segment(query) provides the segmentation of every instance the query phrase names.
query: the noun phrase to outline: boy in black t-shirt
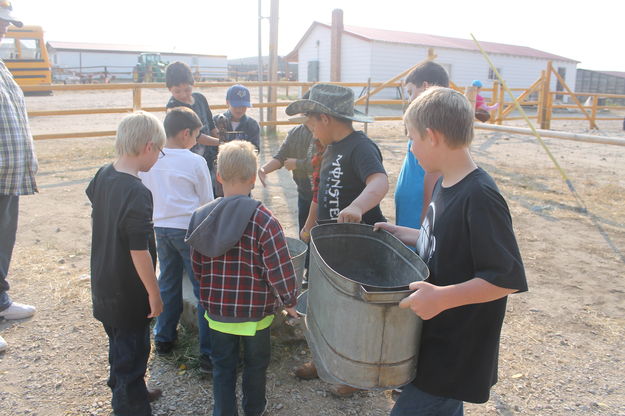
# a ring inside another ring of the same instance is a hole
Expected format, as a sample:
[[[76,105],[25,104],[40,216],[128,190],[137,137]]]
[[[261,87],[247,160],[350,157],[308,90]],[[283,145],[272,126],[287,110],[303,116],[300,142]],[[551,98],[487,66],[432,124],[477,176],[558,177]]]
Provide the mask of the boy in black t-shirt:
[[[309,98],[291,103],[286,110],[287,115],[304,114],[308,117],[306,123],[314,135],[326,148],[321,164],[319,175],[320,179],[317,202],[312,202],[308,219],[300,233],[301,239],[308,242],[310,229],[314,226],[317,220],[335,220],[340,223],[350,222],[372,224],[384,220],[379,204],[388,191],[388,179],[382,163],[382,156],[376,144],[361,131],[354,131],[352,121],[371,122],[371,118],[354,109],[354,96],[352,90],[341,86],[326,84],[317,84],[311,88]],[[318,377],[314,363],[307,363],[295,370],[295,375],[303,380]],[[336,396],[349,397],[358,389],[345,385],[335,385],[329,391]]]
[[[165,135],[161,122],[153,115],[143,112],[136,112],[125,117],[119,125],[115,145],[118,160],[99,169],[86,190],[92,209],[91,285],[94,317],[102,323],[109,338],[109,352],[110,374],[107,385],[112,389],[112,408],[117,416],[151,416],[150,402],[161,396],[161,390],[147,390],[144,378],[150,351],[149,323],[151,319],[161,314],[163,306],[155,274],[156,254],[152,217],[153,211],[152,195],[137,176],[139,171],[147,172],[155,163],[165,142]]]
[[[488,400],[491,387],[496,383],[500,332],[505,314],[507,295],[527,290],[526,278],[507,205],[491,177],[473,162],[469,149],[473,136],[473,108],[462,94],[448,88],[430,87],[412,103],[404,116],[410,139],[412,152],[426,172],[438,172],[443,175],[436,184],[429,208],[420,230],[383,223],[376,224],[375,228],[389,231],[409,246],[416,246],[419,254],[430,268],[430,277],[427,282],[414,282],[409,287],[416,291],[400,303],[400,307],[411,309],[424,320],[416,379],[405,387],[392,410],[391,416],[415,415],[424,413],[456,416],[463,414],[463,402],[483,403]]]
[[[351,89],[335,85],[319,84],[311,87],[309,99],[302,99],[290,104],[286,110],[287,115],[304,114],[309,118],[306,123],[318,140],[326,147],[320,169],[320,179],[317,204],[312,203],[310,212],[318,214],[309,217],[303,230],[305,236],[318,220],[335,220],[340,223],[345,222],[363,222],[372,225],[376,222],[385,221],[379,205],[388,190],[388,179],[382,163],[382,156],[376,144],[361,131],[355,131],[352,125],[352,121],[369,122],[374,120],[354,109],[354,97]]]
[[[190,108],[197,114],[203,125],[200,131],[201,135],[197,139],[198,143],[191,148],[191,151],[200,155],[206,159],[213,182],[213,189],[215,186],[215,171],[214,167],[217,154],[217,147],[220,143],[217,137],[219,132],[214,123],[213,116],[208,103],[204,95],[198,92],[193,92],[194,78],[191,70],[188,65],[182,62],[173,62],[167,66],[165,75],[166,79],[166,85],[172,95],[165,108],[169,109],[182,106]]]

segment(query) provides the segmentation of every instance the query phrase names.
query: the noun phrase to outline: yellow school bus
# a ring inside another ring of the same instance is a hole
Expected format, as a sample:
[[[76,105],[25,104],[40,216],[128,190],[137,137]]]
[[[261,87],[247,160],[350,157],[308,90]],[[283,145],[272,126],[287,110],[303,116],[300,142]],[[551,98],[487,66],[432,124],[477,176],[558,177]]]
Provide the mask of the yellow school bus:
[[[42,85],[41,89],[37,92],[51,92],[44,84],[50,84],[52,80],[51,73],[51,68],[47,51],[43,36],[43,31],[41,27],[37,26],[25,26],[18,28],[14,26],[10,26],[7,33],[4,38],[0,40],[0,57],[12,74],[18,85],[23,86]]]

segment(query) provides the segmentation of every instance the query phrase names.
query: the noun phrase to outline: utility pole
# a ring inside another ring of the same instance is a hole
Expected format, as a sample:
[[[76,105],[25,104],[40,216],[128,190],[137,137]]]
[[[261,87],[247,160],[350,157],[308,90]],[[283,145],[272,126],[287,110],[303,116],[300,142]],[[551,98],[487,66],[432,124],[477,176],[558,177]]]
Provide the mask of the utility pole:
[[[278,32],[279,10],[279,0],[271,0],[270,18],[270,32],[269,55],[269,66],[268,70],[269,74],[268,78],[270,82],[278,82],[278,56],[277,52],[278,44]],[[275,85],[270,85],[268,91],[268,101],[273,103],[277,101],[277,91],[278,87]],[[277,107],[268,107],[267,114],[268,121],[277,121]],[[276,126],[271,124],[266,130],[268,135],[276,135]]]
[[[258,77],[258,81],[261,82],[263,81],[263,64],[261,34],[262,36],[262,0],[258,0],[258,71],[257,69]],[[262,123],[264,118],[264,113],[262,105],[263,101],[263,86],[259,84],[259,102],[262,106],[259,106],[259,114],[260,112],[259,122]],[[261,135],[264,135],[262,126],[261,128]]]

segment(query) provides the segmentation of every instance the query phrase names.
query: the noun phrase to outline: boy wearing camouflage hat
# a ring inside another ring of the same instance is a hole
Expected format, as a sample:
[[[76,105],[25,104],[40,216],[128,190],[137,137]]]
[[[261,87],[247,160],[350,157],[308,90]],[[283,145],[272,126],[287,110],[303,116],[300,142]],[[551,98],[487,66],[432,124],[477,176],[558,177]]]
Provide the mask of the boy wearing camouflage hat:
[[[388,191],[388,178],[382,163],[382,155],[377,145],[362,132],[354,130],[352,121],[369,122],[374,120],[354,109],[354,95],[352,90],[341,86],[326,84],[319,84],[312,87],[309,98],[291,103],[286,110],[287,115],[303,114],[308,118],[306,123],[314,135],[326,148],[320,167],[320,179],[317,202],[312,203],[309,217],[301,233],[303,239],[308,240],[310,230],[318,220],[335,220],[340,223],[349,222],[372,224],[386,220],[381,211],[379,204]],[[317,376],[314,364],[308,363],[294,371],[297,376],[306,380]],[[331,393],[341,397],[351,396],[356,389],[345,385],[332,386]]]

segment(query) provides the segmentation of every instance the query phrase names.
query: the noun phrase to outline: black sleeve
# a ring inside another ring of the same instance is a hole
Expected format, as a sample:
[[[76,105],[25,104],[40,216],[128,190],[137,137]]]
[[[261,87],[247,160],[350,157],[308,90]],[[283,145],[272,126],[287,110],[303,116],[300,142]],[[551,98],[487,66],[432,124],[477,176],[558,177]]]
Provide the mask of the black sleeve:
[[[359,179],[364,183],[369,176],[376,173],[386,173],[382,163],[382,156],[377,146],[370,140],[364,140],[354,147],[352,155],[352,164],[354,171]]]
[[[153,211],[153,207],[152,196],[149,190],[146,188],[136,190],[128,200],[128,206],[123,219],[120,224],[122,228],[121,232],[128,240],[130,250],[149,250],[149,246],[150,238],[153,234],[153,223],[152,219]]]
[[[469,199],[467,217],[472,258],[476,277],[482,278],[492,284],[502,288],[515,289],[521,292],[528,290],[523,264],[513,229],[508,206],[498,190],[484,184],[481,187],[473,191]]]
[[[205,124],[203,130],[209,133],[216,128],[213,118],[212,112],[206,98],[203,94],[199,93],[194,93],[196,99],[200,101],[202,106],[205,110],[206,114],[206,120],[202,120]]]

